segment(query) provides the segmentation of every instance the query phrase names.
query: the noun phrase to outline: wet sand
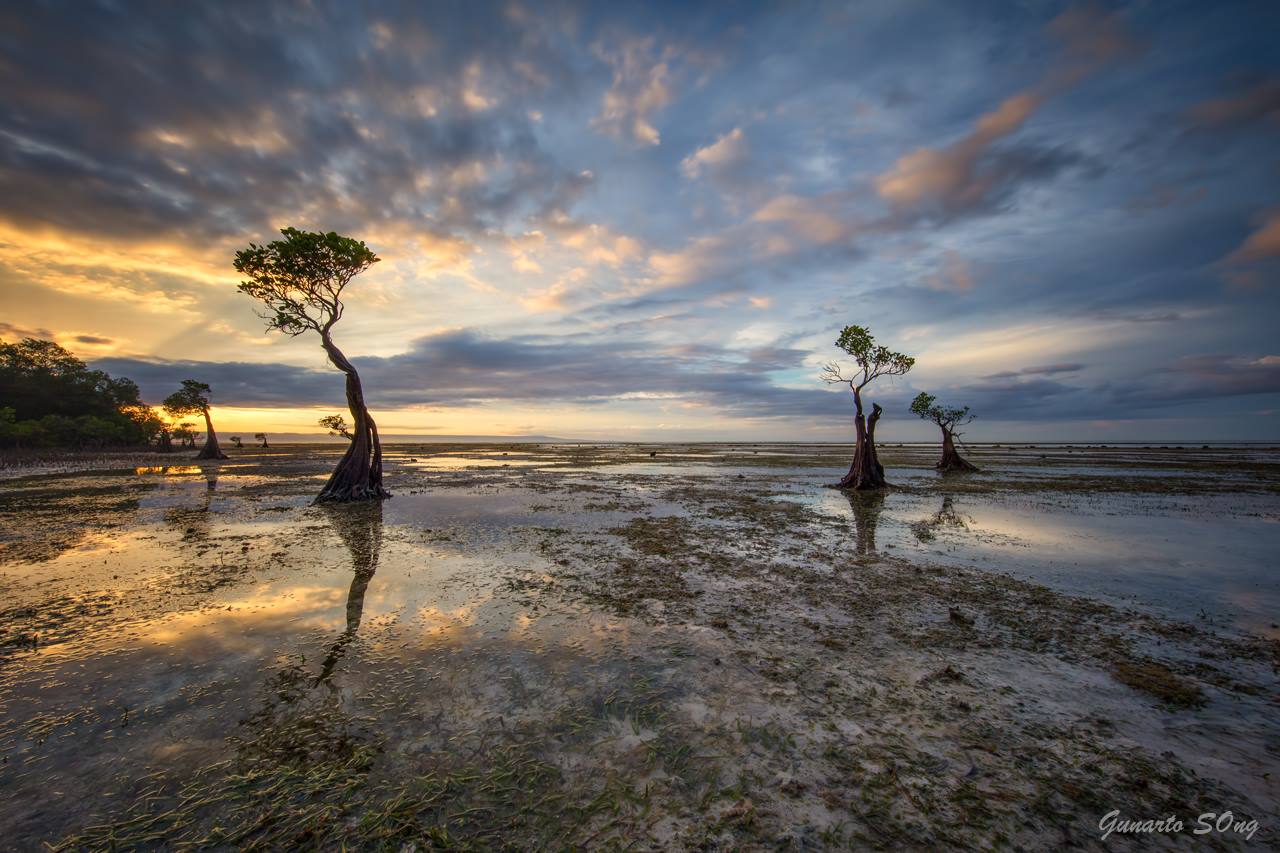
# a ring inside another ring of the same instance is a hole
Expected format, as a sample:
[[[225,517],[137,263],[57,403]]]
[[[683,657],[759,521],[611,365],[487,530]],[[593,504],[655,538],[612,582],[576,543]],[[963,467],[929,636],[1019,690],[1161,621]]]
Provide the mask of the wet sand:
[[[1195,816],[1213,811],[1261,821],[1250,845],[1275,845],[1280,733],[1277,559],[1280,548],[1280,452],[1261,448],[979,447],[969,453],[981,474],[942,478],[930,470],[935,448],[884,448],[891,493],[852,497],[825,488],[847,465],[848,448],[785,445],[397,446],[388,455],[389,502],[327,509],[309,504],[342,448],[333,445],[232,451],[228,462],[195,464],[178,454],[116,470],[51,472],[0,483],[0,849],[290,845],[327,849],[426,847],[798,849],[1202,845],[1232,850],[1246,843],[1237,832],[1191,836]],[[1184,835],[1100,840],[1098,821],[1112,809],[1133,820],[1181,815]]]

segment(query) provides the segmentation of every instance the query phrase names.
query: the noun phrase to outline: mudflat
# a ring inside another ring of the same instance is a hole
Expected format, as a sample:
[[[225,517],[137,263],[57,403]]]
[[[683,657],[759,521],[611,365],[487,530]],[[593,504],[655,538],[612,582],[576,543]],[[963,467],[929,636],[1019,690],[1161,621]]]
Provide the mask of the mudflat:
[[[1213,848],[1276,843],[1280,639],[1280,449],[1261,447],[974,446],[965,451],[981,472],[944,477],[931,470],[937,447],[881,447],[891,491],[853,495],[825,488],[848,468],[850,447],[802,445],[511,445],[399,445],[387,449],[389,501],[326,507],[311,504],[342,448],[333,444],[230,451],[231,460],[196,464],[179,454],[96,459],[28,472],[0,483],[0,850],[168,847],[355,849],[632,847],[730,849],[1104,846],[1189,841],[1197,815],[1231,813],[1235,822],[1194,839]],[[1112,811],[1131,821],[1181,816],[1186,835],[1113,836],[1104,843],[1099,823]],[[1249,841],[1238,827],[1254,818],[1260,825]]]

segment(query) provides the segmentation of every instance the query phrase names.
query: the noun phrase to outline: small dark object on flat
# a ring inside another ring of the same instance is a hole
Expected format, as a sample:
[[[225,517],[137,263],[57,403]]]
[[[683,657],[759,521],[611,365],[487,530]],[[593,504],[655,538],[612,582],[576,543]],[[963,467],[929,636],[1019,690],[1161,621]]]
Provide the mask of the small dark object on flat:
[[[949,607],[949,619],[951,623],[967,626],[973,625],[973,619],[967,616],[955,607]]]

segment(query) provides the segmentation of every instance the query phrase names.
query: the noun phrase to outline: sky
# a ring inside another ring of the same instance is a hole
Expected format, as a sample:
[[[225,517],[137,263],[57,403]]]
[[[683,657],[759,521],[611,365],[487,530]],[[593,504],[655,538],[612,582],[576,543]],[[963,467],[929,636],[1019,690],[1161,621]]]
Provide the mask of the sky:
[[[219,432],[313,432],[321,415],[342,410],[343,382],[312,337],[269,334],[231,266],[235,251],[290,226],[362,238],[383,260],[350,284],[336,340],[358,367],[382,433],[539,435],[608,440],[849,440],[852,394],[820,380],[843,325],[867,325],[880,342],[918,359],[908,376],[878,380],[866,393],[887,410],[877,433],[882,442],[932,440],[937,430],[906,412],[919,390],[976,412],[968,440],[1280,440],[1280,5],[1273,2],[1049,2],[655,3],[75,2],[4,3],[0,22],[0,338],[52,338],[96,367],[133,378],[154,403],[191,377],[211,384]]]

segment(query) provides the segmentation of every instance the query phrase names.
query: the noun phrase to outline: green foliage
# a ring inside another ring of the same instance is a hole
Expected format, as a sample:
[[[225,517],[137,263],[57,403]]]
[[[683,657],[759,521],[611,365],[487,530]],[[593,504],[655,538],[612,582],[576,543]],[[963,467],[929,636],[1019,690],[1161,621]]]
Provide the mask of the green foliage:
[[[175,417],[186,414],[203,414],[208,410],[210,403],[211,388],[208,384],[189,379],[183,380],[181,389],[165,398],[162,405],[166,412]]]
[[[969,407],[948,407],[937,404],[935,396],[921,391],[913,400],[910,406],[910,411],[921,419],[932,421],[951,433],[956,427],[972,421]]]
[[[200,433],[195,430],[195,424],[192,422],[183,422],[172,429],[171,433],[173,437],[178,439],[182,445],[194,447]]]
[[[848,382],[855,388],[861,388],[880,376],[905,374],[914,366],[915,358],[889,349],[876,343],[874,337],[865,326],[851,325],[842,328],[835,345],[853,357],[861,370],[861,378],[846,379],[840,375],[838,369],[828,369],[828,381]]]
[[[140,400],[137,385],[127,378],[114,378],[102,371],[90,370],[81,360],[54,342],[29,338],[13,344],[0,341],[0,397],[6,404],[0,411],[0,443],[15,446],[53,446],[100,447],[110,444],[144,444],[154,438],[160,421]]]
[[[342,314],[341,293],[352,278],[380,260],[362,241],[331,232],[323,233],[286,228],[281,231],[284,238],[262,246],[254,244],[236,253],[234,268],[248,279],[238,286],[239,291],[265,304],[269,310],[262,316],[271,328],[294,337],[310,329],[325,335]]]
[[[341,414],[335,414],[322,417],[318,420],[319,425],[328,429],[330,435],[340,435],[350,440],[354,439],[349,426]]]
[[[106,417],[116,413],[124,406],[140,404],[138,388],[131,380],[123,378],[115,379],[103,371],[91,370],[70,352],[53,342],[29,338],[15,344],[0,342],[0,399],[4,400],[5,406],[13,409],[15,420],[36,420],[50,413],[74,417],[83,414]]]
[[[918,417],[925,419],[932,419],[935,408],[936,397],[925,392],[920,392],[912,401],[910,405],[910,411]]]

